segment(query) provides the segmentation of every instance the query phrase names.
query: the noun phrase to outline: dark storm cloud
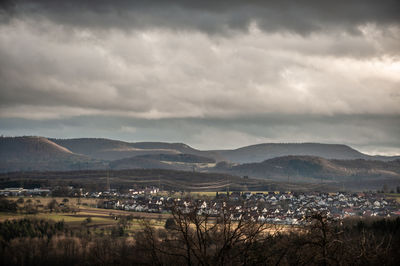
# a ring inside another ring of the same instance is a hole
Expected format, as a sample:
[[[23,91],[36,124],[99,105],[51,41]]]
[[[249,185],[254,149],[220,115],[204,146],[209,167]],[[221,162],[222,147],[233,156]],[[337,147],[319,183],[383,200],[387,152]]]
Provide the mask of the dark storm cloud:
[[[87,1],[83,0],[57,1],[0,0],[0,133],[7,135],[41,135],[51,137],[105,137],[133,141],[143,140],[184,142],[199,148],[229,148],[264,142],[315,142],[344,143],[371,153],[400,153],[400,1],[357,0],[353,1],[253,1],[249,0],[215,1],[164,0],[144,1]]]
[[[379,1],[373,0],[303,1],[292,1],[288,0],[272,1],[255,0],[251,1],[236,0],[224,1],[202,0],[204,1],[176,0],[128,1],[86,0],[57,1],[47,0],[32,1],[22,0],[15,0],[13,1],[6,1],[0,6],[5,10],[9,17],[18,16],[43,16],[57,23],[68,25],[93,28],[120,28],[130,29],[148,27],[166,27],[176,29],[195,29],[212,33],[234,30],[247,30],[250,22],[256,22],[260,28],[269,31],[287,31],[305,34],[315,31],[325,31],[329,29],[339,29],[355,33],[359,32],[358,26],[370,23],[382,25],[398,24],[400,20],[400,2],[396,0],[387,0]]]
[[[0,25],[0,117],[26,117],[41,119],[88,114],[123,115],[150,119],[188,117],[235,117],[241,114],[254,115],[267,113],[350,114],[370,113],[385,114],[399,114],[399,62],[390,56],[395,52],[385,47],[392,38],[385,38],[380,30],[374,27],[366,29],[366,36],[350,36],[346,34],[316,34],[306,37],[263,32],[256,29],[218,38],[197,32],[179,32],[163,30],[137,31],[129,33],[112,31],[105,35],[86,30],[71,30],[54,23],[18,20],[8,25]]]

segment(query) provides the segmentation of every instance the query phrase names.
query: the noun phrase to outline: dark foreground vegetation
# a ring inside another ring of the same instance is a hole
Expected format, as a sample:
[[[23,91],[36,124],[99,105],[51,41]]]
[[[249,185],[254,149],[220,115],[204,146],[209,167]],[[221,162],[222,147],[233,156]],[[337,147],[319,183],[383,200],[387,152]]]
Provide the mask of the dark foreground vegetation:
[[[129,219],[121,219],[117,224],[105,230],[99,230],[88,227],[89,221],[78,227],[71,228],[63,222],[27,219],[7,221],[0,223],[0,265],[7,265],[378,265],[400,265],[400,218],[392,219],[349,220],[339,221],[332,220],[323,213],[315,213],[306,218],[308,222],[307,226],[301,227],[280,226],[261,223],[244,218],[234,220],[228,208],[217,217],[199,214],[198,206],[187,209],[171,207],[171,217],[166,220],[164,228],[156,227],[144,220],[139,230],[129,231]]]

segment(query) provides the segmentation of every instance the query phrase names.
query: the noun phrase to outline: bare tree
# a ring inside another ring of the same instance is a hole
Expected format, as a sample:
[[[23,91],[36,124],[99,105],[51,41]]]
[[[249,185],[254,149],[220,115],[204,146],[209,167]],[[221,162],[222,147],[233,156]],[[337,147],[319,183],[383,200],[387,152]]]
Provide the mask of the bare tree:
[[[209,210],[201,207],[199,202],[190,202],[190,206],[182,206],[174,203],[170,208],[174,223],[164,233],[158,232],[151,227],[146,225],[144,230],[145,238],[148,244],[153,251],[152,256],[157,257],[158,262],[166,258],[174,258],[188,265],[242,265],[251,264],[255,259],[260,260],[260,253],[256,253],[256,249],[260,244],[271,236],[271,231],[279,230],[276,226],[258,221],[252,217],[244,215],[236,215],[237,219],[234,219],[235,212],[232,206],[225,205],[220,208],[218,215],[211,215]],[[158,254],[162,254],[165,258],[160,258]],[[269,252],[263,252],[266,256]]]

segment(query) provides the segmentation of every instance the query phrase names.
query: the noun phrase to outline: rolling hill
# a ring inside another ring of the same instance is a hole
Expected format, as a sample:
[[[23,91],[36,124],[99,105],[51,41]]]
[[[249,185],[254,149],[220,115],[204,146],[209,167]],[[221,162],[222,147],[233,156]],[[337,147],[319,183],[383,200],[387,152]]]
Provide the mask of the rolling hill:
[[[169,162],[190,163],[215,163],[214,159],[201,156],[192,154],[187,154],[181,153],[183,154],[159,154],[147,155],[137,156],[143,158],[156,160]]]
[[[65,170],[78,169],[80,164],[85,164],[87,168],[104,168],[100,162],[97,162],[86,156],[74,153],[65,147],[59,145],[43,137],[36,137],[26,136],[28,137],[0,138],[0,171],[3,172],[17,171],[38,170],[44,171],[53,170]]]
[[[52,141],[66,148],[75,153],[86,155],[95,159],[110,160],[116,160],[143,155],[156,156],[162,154],[188,154],[206,157],[216,160],[217,162],[226,161],[236,163],[244,163],[261,162],[265,160],[284,156],[295,155],[314,156],[329,159],[349,160],[356,159],[377,160],[388,161],[398,159],[399,157],[371,156],[364,154],[346,145],[336,144],[304,143],[269,143],[253,145],[231,150],[197,150],[185,144],[181,143],[149,142],[127,142],[107,139],[93,138],[82,138],[78,139],[49,139]]]
[[[260,144],[248,146],[232,150],[221,150],[213,151],[228,161],[238,163],[242,163],[261,162],[265,160],[283,156],[296,155],[312,156],[321,157],[327,159],[333,159],[348,160],[357,159],[380,160],[386,161],[393,160],[400,157],[371,156],[364,154],[346,145],[336,144],[303,143],[268,143],[264,144]]]
[[[44,171],[55,170],[104,169],[160,169],[209,172],[222,172],[242,176],[247,175],[252,177],[267,178],[278,180],[314,181],[321,178],[328,180],[334,180],[346,178],[395,177],[399,172],[396,157],[377,157],[364,154],[346,145],[309,143],[291,144],[259,144],[232,150],[219,150],[201,151],[182,143],[146,142],[139,142],[133,143],[108,139],[92,138],[68,139],[49,139],[42,137],[1,137],[0,142],[0,172],[36,170]]]
[[[235,165],[230,164],[221,165],[220,163],[214,171],[216,171],[238,175],[276,180],[283,180],[295,182],[310,182],[322,180],[329,181],[344,181],[373,179],[378,181],[382,178],[388,178],[400,183],[400,160],[396,160],[387,162],[360,159],[354,160],[329,160],[324,158],[312,156],[284,156],[266,160],[260,163],[254,163]]]
[[[112,161],[109,165],[111,169],[169,169],[189,171],[196,169],[208,167],[211,165],[214,165],[215,161],[213,159],[196,155],[188,154],[151,154],[147,155],[141,155],[133,157]]]
[[[82,138],[78,139],[50,139],[54,142],[62,146],[67,148],[73,152],[86,155],[96,159],[109,160],[116,160],[143,155],[174,154],[186,154],[201,155],[206,153],[195,149],[194,149],[187,145],[182,143],[147,142],[142,142],[132,143],[107,139],[97,138]]]
[[[134,157],[126,158],[110,162],[109,165],[110,169],[116,170],[129,169],[160,169],[189,170],[187,169],[179,169],[179,167],[162,162],[158,160],[156,160],[149,158],[144,158],[140,156],[136,156]]]
[[[70,150],[51,141],[43,137],[22,137],[8,138],[2,137],[4,138],[0,138],[0,160],[7,160],[11,161],[21,159],[30,159],[34,158],[40,160],[45,159],[64,158],[68,158],[74,155]]]

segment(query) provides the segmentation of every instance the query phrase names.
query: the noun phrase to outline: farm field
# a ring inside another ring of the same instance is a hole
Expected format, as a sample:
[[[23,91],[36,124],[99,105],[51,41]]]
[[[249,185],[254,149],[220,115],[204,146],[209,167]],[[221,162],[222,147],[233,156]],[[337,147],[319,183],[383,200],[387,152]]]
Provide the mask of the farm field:
[[[113,210],[105,210],[101,209],[87,208],[75,213],[45,213],[31,214],[9,213],[0,212],[0,222],[3,222],[7,220],[17,220],[26,218],[29,219],[35,219],[52,220],[56,222],[60,221],[64,221],[66,225],[72,228],[77,228],[85,223],[88,228],[98,229],[111,227],[117,225],[120,216],[131,216],[132,219],[128,228],[127,232],[133,232],[141,229],[141,224],[145,221],[156,227],[164,227],[167,215],[161,215],[148,213],[128,212]],[[89,218],[91,222],[87,222]]]
[[[59,203],[66,199],[69,201],[64,204],[74,211],[67,212],[55,211],[51,211],[39,206],[37,214],[28,214],[20,211],[16,213],[6,212],[0,212],[0,222],[3,222],[7,220],[17,220],[27,218],[27,219],[50,220],[57,222],[62,221],[71,228],[78,228],[85,224],[88,228],[97,229],[107,228],[118,225],[120,219],[124,216],[129,216],[130,222],[127,232],[132,232],[141,229],[141,224],[145,221],[156,227],[163,227],[165,224],[165,220],[171,215],[167,214],[152,213],[136,212],[132,212],[120,210],[108,209],[103,209],[92,207],[96,205],[97,199],[87,199],[69,198],[35,197],[31,198],[23,198],[25,203],[18,203],[19,208],[23,208],[25,204],[37,204],[40,206],[47,206],[51,201],[55,200]],[[18,197],[10,197],[9,200],[18,200]]]

